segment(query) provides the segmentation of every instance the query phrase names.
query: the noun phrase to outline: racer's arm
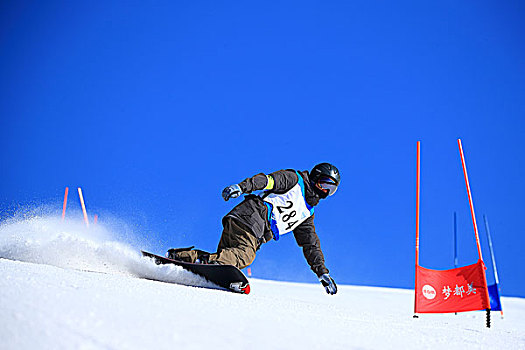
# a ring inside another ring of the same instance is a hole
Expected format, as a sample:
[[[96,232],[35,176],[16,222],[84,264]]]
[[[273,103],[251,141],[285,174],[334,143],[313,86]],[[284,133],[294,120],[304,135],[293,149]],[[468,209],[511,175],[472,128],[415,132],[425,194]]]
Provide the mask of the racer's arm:
[[[239,183],[239,185],[243,193],[249,193],[260,190],[269,189],[273,188],[274,184],[274,181],[271,175],[265,175],[264,173],[260,173],[250,178],[246,178],[246,179]]]
[[[323,254],[320,245],[320,241],[315,231],[315,227],[313,221],[314,215],[312,215],[293,231],[296,240],[299,246],[302,247],[304,255],[313,272],[319,277],[324,274],[328,274],[329,272],[325,265],[324,255]]]
[[[285,192],[289,190],[297,184],[298,178],[296,172],[292,170],[280,170],[267,175],[261,173],[254,176],[246,179],[239,184],[240,187],[243,193],[250,193],[254,191],[261,190],[270,190],[273,192]]]

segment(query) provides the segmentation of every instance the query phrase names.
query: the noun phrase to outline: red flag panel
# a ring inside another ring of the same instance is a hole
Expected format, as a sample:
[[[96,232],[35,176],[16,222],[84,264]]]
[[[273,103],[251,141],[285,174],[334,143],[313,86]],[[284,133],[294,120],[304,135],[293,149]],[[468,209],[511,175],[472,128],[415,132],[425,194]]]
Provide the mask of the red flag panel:
[[[449,270],[433,270],[424,268],[420,266],[416,266],[416,292],[415,313],[444,313],[483,310],[490,308],[490,305],[485,275],[485,267],[482,260],[478,260],[476,264]]]

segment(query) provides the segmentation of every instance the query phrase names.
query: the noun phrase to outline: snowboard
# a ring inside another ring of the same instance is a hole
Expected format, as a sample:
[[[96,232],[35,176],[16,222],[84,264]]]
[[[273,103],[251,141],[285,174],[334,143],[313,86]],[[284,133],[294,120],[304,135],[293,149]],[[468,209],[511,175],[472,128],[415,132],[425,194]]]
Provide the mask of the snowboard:
[[[143,256],[153,258],[157,265],[164,264],[172,264],[180,266],[186,270],[201,276],[212,283],[236,293],[246,294],[250,294],[250,287],[249,282],[245,275],[236,267],[232,265],[197,264],[179,261],[154,254],[145,251],[141,251]]]

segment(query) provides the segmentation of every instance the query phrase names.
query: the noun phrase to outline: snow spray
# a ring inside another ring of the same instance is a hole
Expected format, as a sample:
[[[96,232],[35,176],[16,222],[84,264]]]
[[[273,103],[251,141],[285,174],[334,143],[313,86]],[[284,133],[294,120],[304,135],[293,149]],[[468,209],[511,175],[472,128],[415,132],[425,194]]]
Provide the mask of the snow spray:
[[[172,265],[157,266],[151,259],[143,258],[139,248],[135,248],[130,244],[118,240],[119,233],[99,221],[97,225],[86,226],[82,219],[62,219],[61,215],[51,214],[32,214],[9,218],[0,223],[0,258],[31,263],[51,265],[56,267],[114,274],[119,274],[133,277],[146,278],[181,284],[212,287],[210,283],[198,276],[184,270],[180,267]]]

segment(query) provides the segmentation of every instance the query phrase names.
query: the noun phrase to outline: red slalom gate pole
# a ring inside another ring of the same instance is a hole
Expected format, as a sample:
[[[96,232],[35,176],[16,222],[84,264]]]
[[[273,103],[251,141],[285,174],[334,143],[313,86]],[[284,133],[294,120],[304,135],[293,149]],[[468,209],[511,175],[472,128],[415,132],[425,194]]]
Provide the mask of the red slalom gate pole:
[[[65,188],[65,192],[63,204],[62,221],[63,220],[65,219],[65,214],[67,205],[68,193],[68,187]]]
[[[417,162],[416,167],[417,165],[416,186],[416,266],[419,265],[419,251],[420,217],[420,143],[418,140],[417,145]]]
[[[419,220],[420,214],[420,141],[418,141],[417,144],[416,179],[416,238],[415,261],[415,277],[414,300],[414,318],[418,317],[416,313],[417,301],[417,288],[418,284],[417,275],[417,269],[419,265],[419,245],[420,223],[420,218]]]
[[[479,236],[475,214],[473,202],[467,171],[465,159],[461,141],[461,139],[458,139],[458,143],[462,164],[467,190],[473,223],[475,234],[478,251],[479,259],[484,267],[481,249]],[[483,272],[483,280],[486,292],[486,299],[488,303],[488,307],[486,310],[486,324],[487,328],[490,328],[490,301],[486,276],[485,272]]]

